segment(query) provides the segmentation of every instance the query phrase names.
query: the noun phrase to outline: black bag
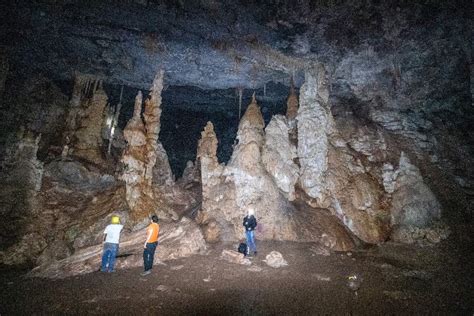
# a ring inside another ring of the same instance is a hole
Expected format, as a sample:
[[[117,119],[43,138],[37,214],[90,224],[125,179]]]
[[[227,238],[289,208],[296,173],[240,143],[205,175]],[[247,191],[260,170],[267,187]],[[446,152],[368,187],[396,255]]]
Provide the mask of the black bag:
[[[249,251],[248,247],[246,243],[240,243],[239,247],[238,248],[238,252],[244,254],[244,256],[247,256],[249,252]]]

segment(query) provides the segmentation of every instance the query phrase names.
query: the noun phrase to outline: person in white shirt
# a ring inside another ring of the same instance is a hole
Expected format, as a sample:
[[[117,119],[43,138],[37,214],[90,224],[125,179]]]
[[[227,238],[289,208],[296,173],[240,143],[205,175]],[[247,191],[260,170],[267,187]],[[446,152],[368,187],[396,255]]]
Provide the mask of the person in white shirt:
[[[120,224],[120,220],[119,216],[114,215],[111,220],[111,224],[108,225],[104,231],[104,246],[101,267],[101,272],[115,272],[114,266],[115,266],[116,257],[119,248],[119,244],[120,234],[124,226]]]

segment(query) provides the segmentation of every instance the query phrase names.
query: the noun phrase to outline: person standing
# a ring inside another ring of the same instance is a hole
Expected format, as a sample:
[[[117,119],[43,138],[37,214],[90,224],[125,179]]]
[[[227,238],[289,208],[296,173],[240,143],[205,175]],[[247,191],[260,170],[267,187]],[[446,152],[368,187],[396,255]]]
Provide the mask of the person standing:
[[[108,225],[104,231],[104,237],[103,239],[104,243],[102,259],[101,268],[101,272],[115,272],[114,266],[115,266],[116,257],[119,248],[119,244],[120,234],[124,226],[120,224],[120,220],[119,216],[114,215],[111,219],[111,224]]]
[[[243,226],[245,227],[247,244],[251,253],[252,251],[255,256],[257,252],[255,241],[254,231],[257,225],[257,221],[254,215],[254,210],[253,208],[249,208],[247,216],[244,217],[243,222]]]
[[[155,214],[151,218],[151,222],[147,229],[147,238],[144,245],[143,259],[144,263],[144,271],[140,274],[143,276],[150,274],[153,266],[154,255],[158,242],[159,229],[160,229],[158,222],[158,218]]]

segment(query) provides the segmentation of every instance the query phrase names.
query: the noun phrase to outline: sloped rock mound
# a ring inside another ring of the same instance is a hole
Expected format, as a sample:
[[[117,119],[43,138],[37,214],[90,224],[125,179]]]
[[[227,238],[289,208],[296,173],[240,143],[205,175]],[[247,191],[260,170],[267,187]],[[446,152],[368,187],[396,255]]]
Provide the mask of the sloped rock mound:
[[[183,218],[180,222],[168,224],[162,224],[160,230],[159,244],[155,256],[156,262],[190,256],[196,254],[203,254],[207,249],[204,239],[198,226],[189,219]],[[59,278],[98,271],[100,265],[103,247],[102,244],[99,244],[78,250],[71,256],[65,259],[45,264],[37,267],[31,271],[30,276],[38,277]],[[125,234],[121,237],[119,254],[116,264],[116,269],[122,269],[132,267],[137,267],[143,265],[142,256],[144,239],[146,239],[146,228],[134,232],[129,234]]]

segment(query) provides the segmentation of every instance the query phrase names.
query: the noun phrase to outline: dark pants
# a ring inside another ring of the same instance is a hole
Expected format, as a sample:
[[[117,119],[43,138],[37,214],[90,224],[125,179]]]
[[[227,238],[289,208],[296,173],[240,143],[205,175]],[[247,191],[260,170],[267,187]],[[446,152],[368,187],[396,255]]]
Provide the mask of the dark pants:
[[[156,248],[158,243],[156,242],[152,243],[146,243],[146,246],[143,253],[144,266],[144,270],[147,271],[152,269],[153,265],[154,256]]]
[[[104,243],[103,254],[102,258],[101,271],[104,272],[113,272],[117,253],[118,253],[119,244],[109,243]]]

